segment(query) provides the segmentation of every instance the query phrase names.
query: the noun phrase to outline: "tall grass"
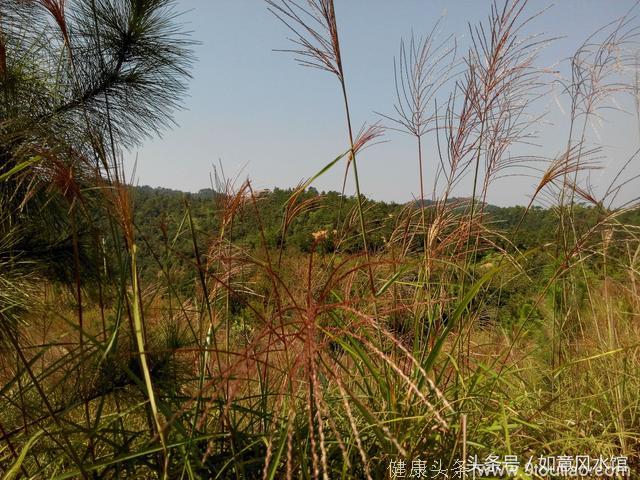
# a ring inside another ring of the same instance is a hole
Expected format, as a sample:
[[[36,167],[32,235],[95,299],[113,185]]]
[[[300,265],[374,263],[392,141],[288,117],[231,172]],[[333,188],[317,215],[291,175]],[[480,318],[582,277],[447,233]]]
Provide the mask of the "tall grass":
[[[189,58],[169,2],[130,3],[98,0],[66,5],[62,2],[13,3],[0,31],[0,73],[4,95],[0,153],[1,204],[10,214],[0,213],[0,379],[0,470],[5,478],[386,478],[390,460],[436,459],[449,469],[472,454],[517,454],[523,457],[551,454],[627,455],[637,469],[640,444],[639,227],[624,220],[637,203],[620,206],[614,200],[622,188],[634,185],[627,161],[601,198],[584,185],[585,174],[598,165],[586,132],[599,107],[616,96],[634,93],[636,33],[631,14],[591,37],[572,59],[572,76],[563,87],[571,106],[567,147],[543,169],[531,197],[549,199],[558,215],[557,244],[521,252],[492,220],[485,204],[496,181],[518,162],[537,166],[540,158],[510,156],[511,149],[532,136],[531,103],[547,91],[535,57],[547,41],[524,35],[524,28],[543,14],[528,14],[525,0],[493,4],[487,21],[471,28],[471,46],[460,58],[453,38],[438,44],[434,33],[402,44],[396,67],[396,113],[381,118],[415,138],[420,200],[404,207],[384,245],[374,250],[368,240],[376,226],[361,190],[356,159],[384,133],[379,124],[353,132],[334,1],[268,1],[269,8],[294,34],[295,52],[302,64],[330,72],[338,81],[346,118],[345,149],[299,187],[284,206],[279,251],[269,246],[260,195],[249,181],[240,183],[216,176],[212,224],[198,224],[186,199],[182,217],[157,222],[164,251],[153,251],[135,221],[136,191],[125,183],[118,150],[166,124],[181,92]],[[345,212],[335,229],[315,232],[309,254],[292,251],[284,242],[299,217],[322,207],[322,198],[301,201],[302,193],[319,177],[342,162],[353,172],[356,195],[354,211]],[[12,52],[40,41],[22,22],[45,11],[57,21],[40,23],[57,42],[48,48],[70,69],[56,87],[70,95],[50,106],[45,88],[37,95],[9,88],[8,70],[19,88],[28,88]],[[27,208],[54,213],[69,234],[66,262],[32,256],[23,229],[44,226]],[[501,300],[515,283],[531,296],[511,323],[501,321]],[[235,240],[243,217],[253,218],[260,244],[251,250]],[[154,258],[157,278],[140,277],[140,252]],[[57,142],[51,134],[72,120],[82,120],[73,136]],[[436,164],[431,205],[427,202],[424,179],[427,161]],[[66,279],[52,279],[47,270],[62,262],[73,266]],[[453,199],[454,192],[467,180],[473,193],[467,202]],[[126,98],[134,93],[152,95],[128,112]],[[433,133],[437,149],[425,153],[423,136]],[[191,246],[188,258],[175,245],[184,239]],[[38,99],[39,115],[24,113]],[[46,210],[57,201],[63,209]]]

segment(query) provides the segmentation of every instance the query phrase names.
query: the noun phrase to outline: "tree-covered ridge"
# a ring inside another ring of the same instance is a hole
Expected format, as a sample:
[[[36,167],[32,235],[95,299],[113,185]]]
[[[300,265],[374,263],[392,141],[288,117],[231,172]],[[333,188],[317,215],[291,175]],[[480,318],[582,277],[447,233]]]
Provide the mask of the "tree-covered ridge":
[[[347,217],[352,213],[355,206],[355,197],[342,196],[339,192],[320,192],[311,187],[295,197],[298,203],[309,202],[313,205],[295,217],[283,240],[283,224],[286,206],[296,190],[279,188],[257,192],[255,196],[255,203],[249,202],[244,205],[241,219],[235,223],[232,234],[233,239],[252,249],[261,244],[260,227],[264,230],[264,235],[270,248],[283,246],[308,253],[313,243],[313,233],[325,230],[330,233]],[[172,225],[176,229],[189,208],[197,228],[205,238],[219,227],[220,200],[223,195],[210,189],[203,189],[196,193],[189,193],[171,189],[142,186],[133,188],[133,196],[135,204],[135,222],[141,236],[158,246],[163,225]],[[553,208],[515,206],[503,207],[487,204],[485,218],[488,227],[501,233],[519,249],[525,250],[554,241],[558,226],[558,212]],[[413,207],[415,211],[419,210],[419,202],[401,204],[365,199],[365,215],[372,248],[380,247],[389,239],[400,217]],[[574,205],[573,210],[577,217],[577,226],[591,224],[600,213],[597,207],[582,205]],[[626,211],[619,220],[623,223],[640,225],[640,208]],[[458,204],[461,211],[468,207],[469,200],[453,198],[450,203]],[[425,202],[427,214],[436,208],[434,204]],[[359,243],[354,239],[353,248],[358,249]]]

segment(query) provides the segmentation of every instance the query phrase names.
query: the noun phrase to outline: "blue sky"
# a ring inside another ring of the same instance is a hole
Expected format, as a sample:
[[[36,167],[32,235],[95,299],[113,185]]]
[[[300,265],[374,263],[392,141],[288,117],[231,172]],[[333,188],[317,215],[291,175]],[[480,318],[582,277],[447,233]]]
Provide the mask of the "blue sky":
[[[287,29],[269,13],[262,0],[180,0],[176,6],[186,12],[180,17],[199,44],[195,48],[196,62],[184,110],[176,113],[177,126],[126,155],[129,170],[137,157],[136,183],[192,191],[210,186],[209,175],[220,160],[228,177],[251,178],[256,188],[289,187],[312,175],[347,147],[343,107],[336,79],[326,73],[298,66],[291,56],[273,49],[289,48]],[[394,100],[393,57],[397,54],[400,38],[414,31],[417,35],[428,33],[439,18],[443,17],[441,39],[453,32],[463,49],[468,39],[467,22],[475,23],[488,16],[490,3],[486,0],[335,0],[347,82],[355,126],[380,119],[374,112],[391,112]],[[531,0],[527,7],[530,15],[549,6],[548,11],[529,25],[527,32],[559,37],[539,57],[539,66],[561,68],[556,63],[568,57],[595,29],[627,12],[633,1],[559,0],[555,6],[545,1]],[[365,195],[380,200],[408,201],[419,192],[414,144],[410,137],[390,132],[385,135],[386,142],[366,150],[359,159],[362,189]],[[595,185],[607,183],[620,163],[638,146],[638,126],[634,115],[617,115],[610,116],[597,130],[601,142],[607,145],[607,168],[591,179]],[[548,125],[542,125],[538,141],[541,146],[519,151],[539,155],[554,155],[565,145],[568,128],[553,97],[549,97],[535,106],[536,113],[548,111]],[[490,202],[503,205],[527,203],[535,182],[533,178],[512,176],[496,183],[488,196]],[[315,186],[320,190],[340,190],[344,168],[340,167],[320,179]],[[436,146],[427,138],[425,184],[430,192]],[[457,195],[469,194],[463,184]]]

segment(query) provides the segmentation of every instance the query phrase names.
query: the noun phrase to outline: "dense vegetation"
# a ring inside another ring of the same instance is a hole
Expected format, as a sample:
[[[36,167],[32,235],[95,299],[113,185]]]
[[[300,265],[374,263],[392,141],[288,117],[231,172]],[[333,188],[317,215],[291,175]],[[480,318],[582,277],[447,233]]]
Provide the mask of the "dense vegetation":
[[[281,246],[299,252],[309,253],[313,245],[313,233],[322,230],[334,231],[340,224],[340,215],[346,216],[355,208],[355,197],[342,197],[338,192],[319,192],[312,187],[298,194],[301,201],[313,202],[313,207],[298,215],[285,236],[282,235],[283,207],[294,193],[294,189],[278,189],[256,192],[256,209],[249,209],[238,219],[234,228],[234,240],[252,250],[261,245],[260,224],[270,249],[276,249]],[[190,209],[197,232],[205,239],[220,226],[219,198],[221,194],[209,189],[201,190],[197,193],[187,193],[169,189],[145,187],[134,187],[132,195],[135,203],[135,224],[141,236],[156,251],[160,251],[163,244],[163,224],[171,227],[170,237],[174,237],[186,210]],[[528,250],[554,241],[557,227],[557,213],[552,209],[539,207],[527,208],[522,206],[500,207],[492,205],[485,205],[486,221],[491,227],[508,235],[508,241],[521,250]],[[419,211],[419,202],[404,204],[382,202],[363,198],[368,231],[370,231],[370,247],[375,250],[383,249],[385,241],[390,239],[398,220],[408,210]],[[591,224],[598,215],[598,210],[585,204],[573,206],[576,222],[582,229]],[[634,225],[640,224],[640,212],[635,208],[625,212],[621,221]],[[454,199],[450,203],[461,211],[469,204],[468,199]],[[189,252],[189,238],[183,238],[181,250],[186,256]],[[427,216],[434,214],[432,206],[425,202]],[[352,248],[357,251],[363,247],[355,238]],[[325,251],[333,250],[330,242],[321,244]],[[502,247],[508,242],[501,242]]]
[[[588,188],[588,174],[601,153],[587,133],[613,97],[637,95],[637,27],[630,15],[598,31],[571,58],[571,75],[562,91],[570,113],[566,149],[545,164],[529,206],[501,208],[490,205],[492,182],[516,163],[533,160],[510,156],[510,147],[527,142],[536,117],[527,114],[531,101],[543,94],[544,74],[534,65],[543,42],[522,35],[521,26],[529,23],[525,0],[495,4],[463,54],[430,36],[402,43],[396,69],[397,106],[385,122],[415,139],[420,199],[401,205],[367,200],[358,178],[359,159],[384,131],[379,123],[353,132],[333,0],[266,1],[274,15],[292,28],[298,58],[336,78],[345,107],[347,145],[342,153],[295,189],[257,192],[249,181],[234,185],[222,177],[212,189],[193,194],[126,184],[121,153],[167,126],[184,93],[191,60],[189,39],[182,33],[171,0],[7,0],[0,5],[0,468],[1,478],[346,478],[384,478],[392,475],[391,462],[425,460],[448,469],[464,467],[474,455],[519,455],[519,478],[545,478],[524,468],[527,458],[548,455],[625,456],[634,476],[640,467],[640,212],[636,198],[622,204],[619,192],[637,187],[630,158],[599,196]],[[437,136],[439,168],[431,199],[424,196],[422,139],[429,134]],[[312,183],[328,169],[343,167],[357,194],[319,193]],[[470,180],[469,198],[455,198],[452,192],[462,179]],[[547,208],[532,206],[543,197]]]
[[[340,225],[340,215],[348,215],[355,207],[355,197],[344,197],[338,192],[320,193],[313,187],[299,194],[300,201],[313,202],[313,207],[298,215],[283,239],[282,233],[283,207],[294,193],[294,189],[278,189],[256,193],[257,207],[244,213],[234,226],[234,240],[249,248],[255,248],[261,244],[259,222],[263,228],[268,247],[274,249],[284,246],[299,252],[310,253],[313,242],[313,232],[324,230],[332,231]],[[207,230],[219,227],[221,214],[218,210],[216,198],[219,194],[209,189],[192,194],[163,188],[137,187],[132,191],[135,204],[135,223],[141,235],[148,239],[154,250],[159,250],[162,245],[162,222],[178,227],[187,206],[191,211],[195,223],[206,238]],[[530,209],[525,216],[525,207],[500,207],[486,205],[487,221],[497,229],[516,234],[510,240],[520,249],[528,249],[554,240],[556,216],[553,211],[539,207]],[[380,250],[391,236],[399,217],[405,209],[412,209],[411,203],[405,205],[369,200],[363,198],[370,246],[374,250]],[[576,214],[587,222],[590,208],[581,208]],[[450,202],[463,210],[468,201],[453,198]],[[349,246],[355,251],[361,250],[362,245],[354,238],[354,244]],[[427,216],[433,211],[425,201]],[[419,210],[419,202],[415,202],[412,207]],[[331,246],[325,242],[322,246],[326,250]]]

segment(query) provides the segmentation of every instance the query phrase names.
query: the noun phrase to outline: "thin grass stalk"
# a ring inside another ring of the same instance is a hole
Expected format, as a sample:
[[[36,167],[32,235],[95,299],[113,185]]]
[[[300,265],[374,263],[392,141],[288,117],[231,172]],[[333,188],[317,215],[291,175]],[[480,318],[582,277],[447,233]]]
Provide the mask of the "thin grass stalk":
[[[19,455],[16,450],[10,438],[2,425],[2,422],[0,422],[0,433],[4,437],[11,455],[17,462],[19,459]],[[25,477],[25,478],[29,478],[30,476],[22,463],[21,463],[19,468],[22,473]]]
[[[60,433],[65,431],[63,425],[49,401],[48,397],[31,368],[29,362],[26,358],[18,341],[14,336],[12,332],[8,332],[8,339],[14,348],[17,354],[19,359],[37,391],[44,404],[49,416],[56,426]],[[81,458],[76,451],[66,435],[55,435],[45,431],[52,441],[62,447],[62,443],[66,446],[68,453],[84,479],[90,478],[86,472]],[[58,437],[62,437],[60,442]]]
[[[333,22],[330,29],[336,57],[336,64],[339,72],[338,77],[340,83],[342,94],[350,146],[350,155],[347,166],[353,164],[354,179],[356,192],[356,202],[365,258],[371,293],[373,297],[371,305],[373,309],[375,318],[379,319],[377,301],[375,297],[376,293],[376,289],[366,231],[358,171],[357,167],[356,154],[357,149],[354,139],[348,98],[345,78],[342,64],[339,39],[337,25],[335,22],[335,17],[334,4],[333,0],[329,0],[329,8]],[[386,363],[382,363],[387,383],[389,383],[389,374]]]
[[[197,240],[195,229],[192,218],[190,205],[185,200],[185,206],[188,220],[195,260],[200,286],[202,290],[202,298],[209,321],[204,342],[201,348],[200,355],[200,362],[198,380],[198,392],[195,404],[195,408],[192,422],[192,426],[187,445],[187,452],[190,453],[192,446],[192,441],[194,437],[199,419],[200,411],[202,407],[202,400],[201,396],[205,383],[206,374],[209,368],[209,351],[212,344],[216,357],[216,362],[220,379],[222,376],[222,369],[214,324],[214,320],[206,277],[205,276],[205,269],[202,263]],[[187,470],[187,459],[185,456],[181,477],[184,477]],[[200,340],[202,330],[199,327],[198,338]]]
[[[164,429],[158,408],[157,400],[155,394],[150,370],[147,357],[144,323],[142,315],[142,303],[141,292],[138,279],[137,260],[137,244],[132,240],[130,247],[131,270],[132,286],[132,313],[135,331],[135,337],[138,350],[140,363],[143,374],[146,390],[156,428],[156,432],[159,438],[165,458],[165,472],[169,453],[166,442]]]

